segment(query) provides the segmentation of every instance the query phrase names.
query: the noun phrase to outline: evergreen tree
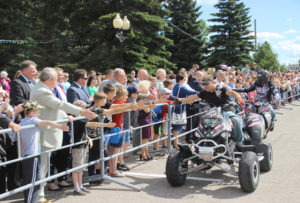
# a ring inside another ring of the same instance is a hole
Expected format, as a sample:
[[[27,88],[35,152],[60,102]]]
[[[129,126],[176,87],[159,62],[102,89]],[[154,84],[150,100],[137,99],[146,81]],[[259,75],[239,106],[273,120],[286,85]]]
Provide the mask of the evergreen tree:
[[[23,60],[30,59],[36,62],[39,69],[41,69],[46,66],[53,66],[63,61],[68,61],[70,54],[70,44],[63,40],[69,38],[69,28],[68,19],[70,12],[69,1],[65,1],[63,5],[60,0],[35,1],[29,0],[17,1],[14,0],[10,1],[6,1],[1,3],[0,15],[2,20],[0,25],[7,28],[1,30],[1,35],[3,39],[16,40],[21,40],[17,43],[5,44],[1,44],[1,55],[2,55],[0,64],[6,68],[12,75],[20,68],[20,64]]]
[[[27,2],[20,2],[16,0],[12,0],[10,1],[0,1],[0,16],[1,18],[0,25],[2,29],[0,31],[1,40],[19,40],[26,39],[27,34],[30,30],[29,23],[29,19],[27,16],[31,13],[26,9],[28,5]],[[0,45],[0,65],[2,69],[6,69],[10,75],[14,75],[15,71],[19,69],[20,61],[27,56],[27,51],[25,47],[28,45],[17,43],[9,43],[3,41]]]
[[[163,17],[166,15],[159,0],[155,0],[148,2],[137,0],[114,0],[103,2],[97,6],[97,2],[92,6],[88,6],[83,2],[79,3],[78,7],[85,7],[70,19],[72,29],[75,37],[80,39],[85,38],[82,44],[74,49],[74,58],[78,59],[78,63],[87,68],[92,68],[100,71],[110,67],[113,68],[120,66],[120,43],[115,35],[117,31],[113,27],[113,20],[117,13],[120,13],[122,18],[126,15],[130,21],[132,27],[127,31],[123,31],[125,39],[123,43],[123,55],[124,67],[126,71],[144,68],[153,73],[159,67],[171,68],[174,65],[168,60],[171,53],[164,48],[173,42],[160,34],[167,28],[167,24]],[[84,18],[81,16],[87,16]]]
[[[0,61],[2,67],[7,68],[13,73],[18,69],[20,62],[26,59],[30,59],[35,61],[40,69],[46,66],[51,66],[58,65],[68,71],[81,67],[87,69],[94,69],[98,71],[103,71],[108,68],[114,68],[120,66],[120,43],[115,35],[117,31],[113,27],[112,22],[117,13],[120,13],[123,18],[126,14],[131,22],[131,27],[129,31],[123,32],[125,37],[123,54],[125,70],[128,71],[134,69],[147,68],[151,74],[159,67],[171,68],[175,65],[169,61],[171,54],[166,48],[172,44],[172,40],[165,37],[162,33],[168,29],[167,21],[163,18],[167,16],[167,12],[163,7],[160,0],[145,1],[139,0],[113,0],[107,1],[91,0],[87,1],[79,0],[67,0],[62,2],[58,0],[47,0],[43,1],[29,0],[23,0],[19,3],[15,0],[0,3],[1,26],[5,28],[0,31],[2,39],[20,39],[35,42],[32,43],[1,45],[1,50],[2,57]],[[52,43],[44,43],[46,40],[59,40]]]
[[[209,57],[209,66],[216,66],[225,63],[223,64],[238,66],[250,62],[250,53],[254,48],[252,40],[255,37],[249,34],[252,32],[249,30],[251,21],[248,15],[250,9],[245,7],[244,3],[238,1],[240,0],[221,0],[214,6],[220,11],[217,13],[210,14],[214,17],[208,21],[214,22],[214,25],[210,26],[210,30],[213,34],[210,38],[210,46],[211,53]]]
[[[259,64],[259,68],[260,68],[272,71],[276,71],[279,69],[283,69],[282,65],[281,67],[280,65],[277,58],[277,54],[272,51],[271,46],[267,41],[260,45],[259,44],[258,50],[253,56],[254,61],[255,61]]]
[[[169,61],[171,54],[170,50],[166,50],[166,47],[171,46],[173,41],[164,36],[165,30],[169,29],[165,17],[167,15],[167,11],[163,9],[163,5],[162,5],[160,0],[145,1],[139,0],[123,0],[123,10],[124,14],[128,14],[132,26],[129,33],[124,45],[124,60],[127,64],[127,67],[129,70],[134,69],[146,68],[150,73],[154,73],[157,68],[171,68],[175,65]]]
[[[166,4],[166,8],[170,11],[169,25],[173,27],[172,31],[166,33],[166,36],[174,41],[174,46],[168,47],[172,54],[171,61],[176,64],[178,68],[184,67],[185,68],[190,68],[192,64],[200,64],[201,67],[205,66],[205,59],[204,55],[206,52],[206,44],[208,32],[205,21],[203,20],[199,20],[200,15],[201,17],[202,12],[200,12],[201,6],[196,6],[197,2],[194,0],[171,0]]]

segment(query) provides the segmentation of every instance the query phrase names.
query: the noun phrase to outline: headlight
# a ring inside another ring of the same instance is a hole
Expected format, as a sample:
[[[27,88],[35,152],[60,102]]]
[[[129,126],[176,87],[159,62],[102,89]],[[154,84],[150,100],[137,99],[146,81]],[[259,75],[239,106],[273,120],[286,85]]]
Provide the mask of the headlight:
[[[202,122],[205,128],[207,125],[207,127],[211,127],[212,128],[216,127],[216,126],[219,122],[219,118],[204,118]]]

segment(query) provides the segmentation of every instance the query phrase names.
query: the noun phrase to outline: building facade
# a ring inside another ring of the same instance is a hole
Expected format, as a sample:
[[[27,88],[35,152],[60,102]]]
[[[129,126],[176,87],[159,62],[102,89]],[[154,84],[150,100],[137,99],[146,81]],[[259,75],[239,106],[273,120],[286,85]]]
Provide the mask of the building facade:
[[[290,71],[300,71],[300,60],[299,58],[298,64],[290,64],[287,66],[287,70]]]

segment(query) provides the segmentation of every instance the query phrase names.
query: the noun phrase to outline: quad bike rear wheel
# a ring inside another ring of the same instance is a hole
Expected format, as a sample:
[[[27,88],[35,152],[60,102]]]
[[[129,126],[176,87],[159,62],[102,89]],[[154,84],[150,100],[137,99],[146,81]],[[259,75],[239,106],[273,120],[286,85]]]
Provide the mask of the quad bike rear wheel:
[[[182,163],[183,157],[179,150],[178,152],[172,153],[168,156],[168,157],[166,165],[166,175],[168,183],[175,187],[181,186],[185,183],[187,174],[181,174],[180,172],[185,170],[186,168],[187,170],[187,163]]]
[[[270,144],[268,144],[268,149],[264,154],[264,158],[260,163],[260,167],[261,171],[267,172],[271,170],[272,169],[273,159],[273,154],[272,145]]]
[[[246,152],[242,154],[242,157],[239,163],[239,180],[242,190],[246,192],[253,192],[257,187],[259,182],[260,168],[259,162],[257,156],[254,152],[248,151],[246,151]]]

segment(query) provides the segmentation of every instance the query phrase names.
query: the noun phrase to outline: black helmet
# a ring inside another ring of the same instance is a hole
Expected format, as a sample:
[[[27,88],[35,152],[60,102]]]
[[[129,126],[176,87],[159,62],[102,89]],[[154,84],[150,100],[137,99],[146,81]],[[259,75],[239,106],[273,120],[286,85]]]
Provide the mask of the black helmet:
[[[267,84],[267,82],[269,78],[269,74],[268,72],[264,70],[260,70],[257,74],[257,82],[259,86],[263,86],[266,82]]]

